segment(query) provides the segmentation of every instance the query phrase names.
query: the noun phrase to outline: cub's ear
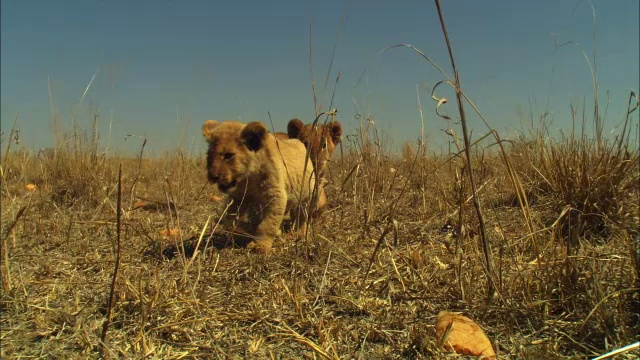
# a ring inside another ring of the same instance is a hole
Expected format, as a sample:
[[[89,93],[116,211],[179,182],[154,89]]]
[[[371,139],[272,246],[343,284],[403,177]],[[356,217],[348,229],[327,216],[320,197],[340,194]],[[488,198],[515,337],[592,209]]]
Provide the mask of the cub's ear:
[[[207,140],[207,141],[211,141],[212,139],[212,135],[214,130],[220,123],[214,120],[208,120],[206,121],[205,121],[202,127],[202,131],[203,135]]]
[[[245,126],[240,135],[242,141],[248,149],[255,152],[259,150],[264,144],[265,139],[268,131],[264,125],[260,122],[251,122]]]
[[[289,139],[296,139],[299,137],[301,130],[302,129],[304,125],[302,121],[298,118],[294,118],[289,121],[287,128],[288,132]]]
[[[342,133],[342,128],[340,123],[336,121],[335,121],[328,124],[329,130],[334,145],[336,145],[340,142]]]

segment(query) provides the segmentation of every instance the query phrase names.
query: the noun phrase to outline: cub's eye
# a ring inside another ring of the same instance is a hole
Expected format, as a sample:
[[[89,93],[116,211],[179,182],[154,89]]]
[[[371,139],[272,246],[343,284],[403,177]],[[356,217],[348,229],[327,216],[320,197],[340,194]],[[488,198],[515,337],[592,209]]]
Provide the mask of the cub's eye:
[[[228,161],[229,160],[233,159],[234,157],[234,153],[233,153],[228,152],[223,154],[223,159]]]
[[[321,146],[322,150],[325,150],[327,147],[327,142],[325,139],[323,142],[322,140],[322,144]]]

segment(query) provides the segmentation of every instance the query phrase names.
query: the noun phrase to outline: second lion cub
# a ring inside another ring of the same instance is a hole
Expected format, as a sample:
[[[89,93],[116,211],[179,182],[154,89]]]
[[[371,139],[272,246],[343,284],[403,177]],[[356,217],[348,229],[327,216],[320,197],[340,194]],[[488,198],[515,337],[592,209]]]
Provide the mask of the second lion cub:
[[[235,121],[220,122],[208,119],[203,125],[202,132],[209,146],[207,154],[207,173],[209,181],[216,184],[221,191],[227,194],[232,202],[229,212],[249,216],[250,232],[257,237],[248,246],[259,252],[267,253],[271,249],[274,238],[278,236],[285,211],[289,210],[292,219],[300,229],[304,229],[306,218],[301,208],[309,204],[315,180],[312,174],[313,168],[310,161],[306,161],[307,166],[305,175],[305,146],[297,140],[277,140],[273,134],[269,134],[265,126],[258,121],[245,124]]]
[[[318,123],[314,127],[312,123],[305,125],[299,118],[294,118],[289,121],[287,128],[288,132],[288,137],[292,139],[297,139],[304,143],[305,147],[309,148],[310,155],[314,168],[317,172],[319,177],[324,178],[327,164],[329,161],[341,139],[342,133],[342,128],[340,123],[336,121],[332,121],[325,125]]]
[[[318,197],[316,201],[316,211],[313,212],[314,217],[319,217],[328,202],[325,189],[326,177],[326,169],[329,161],[341,139],[342,133],[342,128],[340,123],[336,121],[332,121],[325,125],[321,124],[304,124],[299,118],[294,118],[289,121],[287,128],[289,138],[300,140],[305,146],[309,152],[310,158],[316,173],[315,179],[318,181],[319,188]]]

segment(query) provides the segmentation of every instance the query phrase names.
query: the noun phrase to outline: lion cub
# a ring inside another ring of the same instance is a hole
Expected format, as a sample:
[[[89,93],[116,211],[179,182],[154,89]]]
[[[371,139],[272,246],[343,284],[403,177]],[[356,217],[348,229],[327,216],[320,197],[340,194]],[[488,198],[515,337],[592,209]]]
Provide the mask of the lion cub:
[[[281,140],[270,134],[262,123],[256,122],[245,124],[235,121],[218,122],[213,120],[207,120],[203,125],[202,132],[209,146],[207,154],[207,173],[209,182],[216,184],[221,191],[229,195],[231,202],[228,214],[248,215],[250,230],[257,238],[248,245],[254,250],[265,253],[271,249],[274,238],[280,234],[280,228],[285,211],[289,210],[291,218],[299,229],[304,229],[306,218],[303,211],[297,211],[310,202],[311,192],[314,186],[313,168],[310,161],[305,161],[305,147],[301,142],[289,139]],[[227,225],[232,216],[227,216],[224,221]]]
[[[294,118],[289,121],[287,128],[289,138],[294,139],[298,139],[304,143],[305,147],[310,149],[310,157],[314,166],[320,178],[324,177],[324,173],[328,162],[335,150],[341,139],[342,132],[342,128],[340,123],[336,121],[332,121],[325,125],[317,123],[314,129],[313,124],[304,124],[299,118]]]
[[[313,164],[319,183],[319,193],[315,212],[313,216],[319,216],[322,210],[327,205],[327,199],[324,187],[326,182],[325,173],[328,161],[334,152],[341,139],[342,131],[341,123],[333,121],[325,125],[321,124],[316,124],[315,129],[312,124],[305,124],[298,118],[294,118],[289,121],[287,128],[288,132],[288,137],[292,139],[297,139],[301,141],[309,151],[311,160]]]

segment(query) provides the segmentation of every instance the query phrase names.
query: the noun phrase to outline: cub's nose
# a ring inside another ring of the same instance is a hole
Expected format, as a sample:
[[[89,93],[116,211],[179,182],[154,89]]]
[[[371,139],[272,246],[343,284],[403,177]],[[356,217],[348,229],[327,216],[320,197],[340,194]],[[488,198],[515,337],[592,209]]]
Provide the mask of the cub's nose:
[[[220,178],[219,175],[209,172],[208,175],[208,179],[210,183],[216,183],[219,179]]]

